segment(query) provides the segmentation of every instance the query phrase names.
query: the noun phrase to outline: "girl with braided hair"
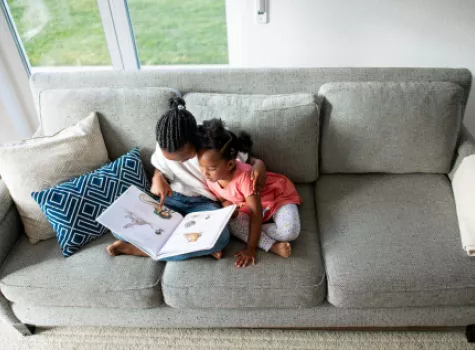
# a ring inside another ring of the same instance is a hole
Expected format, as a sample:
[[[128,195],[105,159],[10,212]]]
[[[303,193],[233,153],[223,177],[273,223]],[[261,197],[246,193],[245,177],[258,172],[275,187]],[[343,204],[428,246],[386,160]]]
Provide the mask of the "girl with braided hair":
[[[200,171],[197,155],[198,140],[197,135],[198,126],[195,118],[186,108],[185,102],[181,97],[170,98],[169,109],[164,115],[160,117],[156,125],[156,149],[151,158],[151,162],[155,168],[152,180],[151,192],[160,198],[160,204],[183,215],[193,212],[206,211],[218,209],[222,206],[208,188],[205,177]],[[196,256],[211,255],[218,259],[222,258],[222,251],[229,241],[230,235],[228,228],[225,228],[214,247],[209,250],[189,253],[164,259],[165,261],[182,260]],[[149,256],[133,245],[119,240],[108,246],[107,251],[113,256],[121,254],[143,256]],[[266,173],[264,163],[256,159],[251,159],[252,168],[249,175],[253,178],[253,191],[259,192],[265,181]]]
[[[300,220],[297,205],[301,204],[301,199],[292,182],[283,175],[268,172],[265,184],[259,195],[254,192],[249,172],[250,166],[236,159],[239,151],[250,152],[252,145],[252,141],[248,133],[242,133],[238,136],[224,128],[222,121],[217,119],[213,119],[205,122],[199,127],[200,143],[200,150],[198,156],[201,171],[206,178],[209,189],[225,206],[234,204],[241,208],[235,219],[230,221],[229,225],[232,234],[247,243],[247,248],[240,251],[235,255],[237,267],[245,267],[250,263],[255,264],[257,247],[274,253],[285,258],[291,255],[291,247],[289,241],[295,240],[300,232]],[[274,222],[270,223],[271,218]]]

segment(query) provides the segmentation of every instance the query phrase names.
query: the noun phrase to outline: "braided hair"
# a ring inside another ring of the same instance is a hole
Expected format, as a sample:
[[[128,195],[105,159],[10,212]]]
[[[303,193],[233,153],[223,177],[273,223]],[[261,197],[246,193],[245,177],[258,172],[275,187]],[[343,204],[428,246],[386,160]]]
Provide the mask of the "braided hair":
[[[226,129],[221,119],[211,119],[203,122],[203,124],[198,127],[199,143],[200,150],[216,150],[220,152],[222,158],[226,160],[233,160],[237,158],[238,152],[250,153],[253,143],[249,134],[245,132],[240,132],[238,137],[232,132]]]
[[[174,97],[169,99],[169,109],[158,121],[156,125],[156,139],[160,147],[169,153],[173,153],[177,151],[186,144],[189,143],[196,144],[197,123],[195,118],[186,108],[185,101],[179,97]]]

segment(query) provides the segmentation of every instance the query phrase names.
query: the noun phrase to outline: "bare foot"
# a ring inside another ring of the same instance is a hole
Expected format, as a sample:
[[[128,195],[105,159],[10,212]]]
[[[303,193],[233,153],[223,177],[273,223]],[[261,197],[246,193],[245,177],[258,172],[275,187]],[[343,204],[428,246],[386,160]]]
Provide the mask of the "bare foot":
[[[138,248],[131,244],[118,240],[113,243],[106,248],[108,253],[112,256],[122,255],[130,255],[148,257],[148,254],[145,253]]]
[[[273,244],[270,250],[274,253],[284,258],[286,258],[290,256],[291,254],[291,244],[288,242],[277,242]]]
[[[223,254],[222,251],[220,251],[218,252],[212,253],[211,256],[212,256],[216,259],[218,260],[222,258]]]

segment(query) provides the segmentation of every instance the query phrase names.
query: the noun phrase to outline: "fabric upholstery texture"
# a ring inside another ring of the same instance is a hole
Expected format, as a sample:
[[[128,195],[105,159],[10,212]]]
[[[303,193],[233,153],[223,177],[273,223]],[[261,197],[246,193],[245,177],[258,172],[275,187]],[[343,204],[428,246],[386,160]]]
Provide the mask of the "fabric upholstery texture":
[[[475,260],[468,258],[461,247],[454,200],[447,175],[419,174],[389,175],[322,175],[316,189],[318,219],[322,252],[328,279],[328,299],[334,306],[355,308],[466,305],[475,305]]]
[[[17,210],[13,203],[12,199],[6,186],[3,180],[0,179],[0,268],[7,257],[23,231],[23,227]],[[0,319],[14,326],[21,323],[14,314],[8,302],[1,292],[0,294]]]
[[[323,85],[319,93],[319,98],[322,102],[321,155],[321,173],[367,173],[371,172],[402,173],[420,172],[425,173],[448,173],[451,168],[453,156],[462,121],[464,91],[459,85],[445,82],[415,83],[350,82],[346,83],[330,83]]]
[[[13,204],[13,201],[4,181],[0,178],[0,222],[10,209],[10,208]]]
[[[316,103],[316,96],[312,94],[266,95],[205,94],[197,93],[189,93],[183,96],[187,104],[187,109],[201,122],[208,119],[219,118],[223,120],[230,129],[236,132],[243,130],[250,133],[254,142],[252,153],[257,157],[265,161],[267,168],[271,171],[284,174],[295,182],[311,182],[316,180],[318,175],[317,157],[318,139],[318,109]]]
[[[64,127],[72,125],[78,121],[84,114],[92,110],[99,113],[102,132],[110,159],[114,160],[126,153],[134,147],[140,147],[142,154],[142,159],[146,167],[150,172],[151,168],[149,159],[155,148],[156,143],[155,134],[155,126],[158,120],[168,109],[168,99],[177,96],[178,92],[172,88],[152,87],[143,88],[135,87],[128,88],[120,86],[108,87],[104,86],[99,88],[85,88],[73,89],[67,88],[47,90],[40,94],[40,105],[39,112],[44,134],[49,135]]]
[[[23,327],[24,327],[13,311],[8,300],[0,293],[0,323],[2,320],[5,324],[3,325],[8,324],[15,328],[19,330]]]
[[[440,307],[374,308],[359,309],[355,308],[338,308],[325,302],[315,307],[287,309],[226,309],[222,308],[204,309],[179,309],[170,307],[163,304],[158,308],[129,310],[104,308],[47,307],[38,307],[26,304],[13,303],[12,307],[16,315],[25,322],[45,327],[61,325],[80,326],[103,326],[142,327],[179,328],[223,328],[227,327],[238,328],[302,328],[311,327],[315,328],[324,327],[399,327],[418,326],[422,327],[433,326],[463,327],[472,323],[475,318],[475,306]],[[339,346],[329,349],[344,349]],[[381,349],[392,349],[388,346]]]
[[[38,203],[56,233],[56,237],[63,253],[67,257],[72,255],[92,240],[100,236],[106,232],[106,228],[95,219],[132,185],[143,191],[149,191],[150,186],[143,167],[138,147],[133,150],[99,169],[63,183],[52,188],[39,192],[33,192],[32,196]]]
[[[108,161],[108,155],[101,132],[98,117],[94,113],[80,121],[75,125],[60,131],[53,136],[35,138],[0,147],[0,174],[5,182],[18,209],[26,233],[33,244],[43,240],[55,237],[55,233],[38,205],[31,197],[31,192],[43,190],[98,168]],[[58,120],[62,119],[57,115]]]
[[[322,85],[329,82],[370,81],[395,82],[426,82],[435,81],[456,83],[464,88],[463,106],[465,107],[472,82],[472,77],[469,69],[437,68],[240,68],[199,68],[181,69],[157,68],[152,70],[138,71],[91,71],[40,73],[32,74],[31,85],[36,106],[47,129],[55,129],[57,119],[67,119],[65,115],[72,116],[70,120],[63,121],[67,125],[71,125],[77,118],[93,109],[103,114],[106,118],[100,120],[110,157],[113,160],[133,147],[140,146],[147,172],[153,170],[149,162],[149,158],[154,148],[154,127],[157,119],[167,105],[166,99],[159,98],[159,91],[166,87],[172,87],[184,94],[190,92],[238,94],[256,94],[267,95],[301,93],[303,92],[317,94]],[[149,107],[156,102],[158,107]]]
[[[7,299],[14,303],[42,306],[59,306],[113,308],[130,309],[155,307],[161,304],[162,300],[160,288],[160,280],[164,264],[155,262],[151,259],[128,256],[110,257],[106,251],[106,247],[116,240],[110,233],[93,240],[88,246],[67,259],[64,258],[55,240],[46,240],[32,246],[25,237],[21,237],[2,267],[0,275],[0,289]]]
[[[19,215],[8,190],[3,180],[0,179],[0,267],[23,230],[23,227]]]
[[[321,261],[315,213],[315,206],[312,185],[296,185],[297,189],[303,200],[300,210],[302,229],[299,237],[292,244],[292,256],[285,260],[272,253],[266,253],[259,250],[257,256],[257,264],[240,270],[234,266],[234,254],[246,245],[232,238],[230,245],[224,251],[224,257],[218,262],[211,257],[175,262],[168,262],[165,268],[162,281],[162,287],[165,303],[176,308],[302,308],[316,306],[324,300],[326,291],[325,272]]]
[[[0,266],[8,256],[12,248],[15,244],[22,233],[23,232],[23,228],[20,217],[17,210],[15,206],[11,206],[7,213],[5,215],[0,221]]]
[[[53,72],[34,73],[31,78],[31,85],[36,105],[40,106],[40,97],[43,91],[51,89],[63,89],[108,88],[112,87],[129,88],[172,87],[178,90],[183,94],[190,92],[240,94],[261,94],[268,95],[298,93],[304,92],[317,94],[322,85],[329,82],[365,82],[370,81],[393,82],[453,82],[463,87],[464,91],[463,105],[466,105],[472,82],[472,76],[470,70],[463,68],[395,68],[388,67],[380,68],[344,67],[332,68],[264,68],[194,67],[174,69],[157,67],[151,70],[132,71],[110,70],[97,71]],[[59,101],[52,101],[55,105]]]

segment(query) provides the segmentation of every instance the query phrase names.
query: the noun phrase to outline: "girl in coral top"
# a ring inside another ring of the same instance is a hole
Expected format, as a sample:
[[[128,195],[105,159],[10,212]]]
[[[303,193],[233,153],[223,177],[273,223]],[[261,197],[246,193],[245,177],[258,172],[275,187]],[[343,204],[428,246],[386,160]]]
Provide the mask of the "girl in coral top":
[[[253,142],[247,133],[241,133],[238,137],[233,133],[225,128],[221,120],[214,119],[203,122],[198,131],[200,140],[198,157],[200,168],[206,179],[210,191],[223,202],[223,206],[235,204],[240,208],[236,218],[229,223],[231,234],[248,243],[247,247],[236,254],[235,266],[240,267],[246,267],[249,263],[256,264],[256,247],[273,252],[283,257],[288,257],[291,253],[291,246],[289,242],[296,239],[300,232],[300,220],[297,205],[301,204],[301,199],[291,181],[284,176],[279,174],[268,172],[265,185],[260,194],[255,194],[252,184],[249,165],[236,159],[239,152],[249,153]]]

